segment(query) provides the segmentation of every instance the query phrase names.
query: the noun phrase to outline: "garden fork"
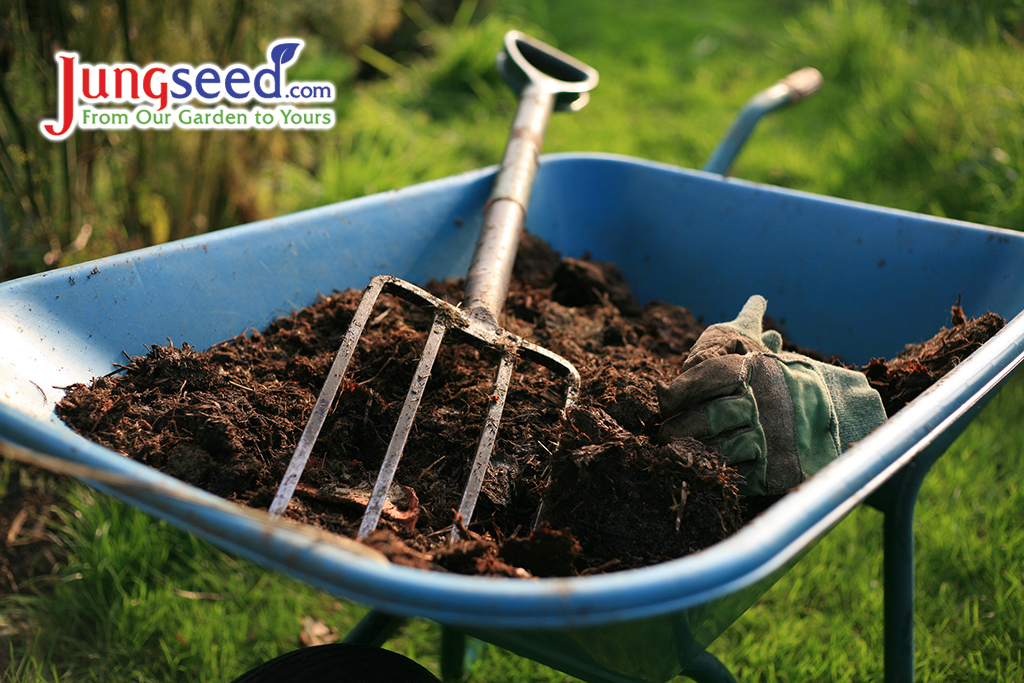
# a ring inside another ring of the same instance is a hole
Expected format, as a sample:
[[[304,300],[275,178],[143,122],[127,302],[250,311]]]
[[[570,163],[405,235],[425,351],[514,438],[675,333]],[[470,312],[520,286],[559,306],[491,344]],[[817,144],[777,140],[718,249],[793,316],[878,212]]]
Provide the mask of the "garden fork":
[[[501,328],[498,323],[508,292],[514,262],[523,227],[544,134],[553,110],[579,111],[586,104],[599,76],[594,69],[546,44],[514,30],[505,35],[504,48],[497,56],[497,66],[504,79],[519,95],[519,103],[508,142],[483,219],[481,231],[466,278],[465,293],[461,307],[453,306],[416,286],[390,275],[373,277],[361,299],[270,509],[271,515],[282,515],[290,500],[377,298],[386,291],[434,312],[433,321],[356,538],[364,538],[376,529],[444,335],[449,331],[500,351],[500,359],[471,469],[450,537],[453,542],[470,522],[490,460],[516,359],[522,356],[549,368],[566,379],[564,408],[575,404],[581,379],[570,361]]]

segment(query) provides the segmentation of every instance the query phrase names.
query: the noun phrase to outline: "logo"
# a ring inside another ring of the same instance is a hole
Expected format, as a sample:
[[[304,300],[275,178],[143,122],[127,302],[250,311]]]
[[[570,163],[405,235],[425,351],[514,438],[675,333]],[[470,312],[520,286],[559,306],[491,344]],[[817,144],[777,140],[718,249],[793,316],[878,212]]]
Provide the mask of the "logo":
[[[305,44],[301,39],[288,38],[275,41],[267,49],[267,63],[255,68],[236,63],[223,68],[208,63],[197,66],[152,63],[142,67],[132,64],[84,64],[76,52],[58,52],[55,56],[58,66],[57,119],[41,121],[40,130],[50,140],[63,140],[76,129],[168,129],[172,128],[241,129],[253,128],[326,129],[335,125],[335,112],[329,108],[311,108],[303,105],[332,102],[336,96],[334,86],[327,82],[287,82],[285,66],[294,63]],[[130,108],[106,105],[122,103],[136,105]],[[243,106],[253,102],[259,103],[249,108]],[[208,106],[225,101],[230,104]]]

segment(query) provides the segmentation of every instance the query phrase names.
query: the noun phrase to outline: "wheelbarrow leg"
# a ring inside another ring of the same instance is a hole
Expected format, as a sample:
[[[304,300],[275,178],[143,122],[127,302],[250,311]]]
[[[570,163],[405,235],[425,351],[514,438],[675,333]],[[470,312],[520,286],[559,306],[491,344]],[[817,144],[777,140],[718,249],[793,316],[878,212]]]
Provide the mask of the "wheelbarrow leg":
[[[342,642],[348,644],[382,647],[408,619],[377,610],[370,610],[345,637]],[[467,637],[458,631],[448,627],[442,627],[441,654],[441,678],[446,683],[460,680],[464,677],[467,649]]]
[[[884,509],[884,552],[883,565],[884,587],[884,671],[886,683],[913,683],[915,672],[914,614],[915,610],[914,551],[914,510],[920,486],[930,466],[913,460],[893,478],[894,491],[888,505]]]
[[[380,647],[405,623],[406,619],[377,610],[370,610],[346,636],[342,642],[349,644],[365,645]]]
[[[681,675],[689,678],[697,683],[736,683],[736,679],[728,669],[712,654],[705,649],[694,636],[686,612],[673,617],[673,624],[680,651],[680,660],[687,662],[680,672]]]
[[[444,683],[450,683],[463,679],[465,672],[467,637],[462,633],[449,627],[442,626],[441,650],[440,657],[441,678]]]
[[[709,652],[704,651],[690,662],[687,667],[680,673],[684,676],[688,677],[697,683],[737,683],[735,678],[722,662]]]

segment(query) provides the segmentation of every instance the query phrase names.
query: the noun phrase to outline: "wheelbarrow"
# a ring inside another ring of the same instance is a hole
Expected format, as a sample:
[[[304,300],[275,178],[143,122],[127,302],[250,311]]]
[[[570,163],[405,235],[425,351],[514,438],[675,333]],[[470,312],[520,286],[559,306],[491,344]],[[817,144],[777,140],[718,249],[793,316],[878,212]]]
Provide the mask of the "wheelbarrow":
[[[202,349],[314,302],[320,293],[362,285],[382,271],[416,283],[461,276],[466,271],[497,169],[489,168],[32,276],[0,284],[0,446],[9,454],[64,468],[104,491],[242,556],[373,609],[347,641],[379,646],[406,617],[438,621],[456,646],[463,635],[479,638],[593,683],[662,682],[682,673],[702,682],[733,678],[705,649],[830,529],[861,502],[885,512],[885,672],[889,682],[913,678],[913,505],[924,474],[1024,358],[1024,234],[803,193],[620,155],[568,153],[542,156],[527,219],[529,229],[564,254],[615,261],[641,301],[657,298],[685,305],[708,321],[731,319],[751,292],[765,295],[793,338],[857,364],[898,353],[906,342],[927,338],[945,323],[950,303],[960,297],[975,310],[990,310],[1009,319],[1007,326],[938,383],[835,461],[729,538],[701,552],[655,566],[594,576],[529,580],[457,576],[389,564],[359,544],[234,505],[86,440],[53,415],[62,387],[109,373],[125,352],[135,356],[171,337]]]

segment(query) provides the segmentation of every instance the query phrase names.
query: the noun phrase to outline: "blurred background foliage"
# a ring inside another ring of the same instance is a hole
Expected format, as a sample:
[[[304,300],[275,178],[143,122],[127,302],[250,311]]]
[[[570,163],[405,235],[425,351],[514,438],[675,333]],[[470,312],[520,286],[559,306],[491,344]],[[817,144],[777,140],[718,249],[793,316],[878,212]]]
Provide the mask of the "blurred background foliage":
[[[1011,228],[1024,223],[1024,0],[978,0],[954,4],[937,0],[782,0],[769,6],[748,0],[709,3],[651,0],[630,9],[598,0],[210,0],[8,0],[0,9],[0,280],[444,176],[493,163],[499,159],[514,102],[492,65],[504,31],[520,27],[596,66],[603,80],[592,105],[575,117],[555,117],[544,149],[622,153],[699,168],[746,99],[790,71],[810,64],[824,72],[825,88],[795,112],[768,118],[746,147],[734,170],[740,177],[845,198]],[[290,80],[326,80],[336,85],[337,125],[328,131],[79,130],[61,144],[44,140],[37,126],[56,112],[55,50],[77,50],[85,62],[261,64],[269,42],[288,35],[304,39],[307,47],[287,72]]]
[[[519,27],[598,68],[602,80],[587,109],[551,121],[544,151],[593,151],[632,155],[681,166],[700,167],[747,98],[798,67],[816,66],[826,78],[823,89],[796,109],[766,117],[734,165],[737,177],[838,197],[1014,229],[1024,226],[1024,0],[647,0],[628,4],[598,0],[21,0],[0,0],[0,280],[495,164],[504,146],[514,100],[492,67],[505,30]],[[344,633],[360,614],[329,596],[208,548],[135,510],[92,499],[70,502],[81,514],[67,581],[56,594],[0,603],[0,682],[223,679],[296,646],[296,615],[316,613]],[[1024,383],[1018,381],[926,481],[920,525],[920,587],[917,670],[923,681],[1020,681],[1022,634],[1019,477],[1012,477],[1024,407]],[[64,143],[50,143],[39,134],[39,121],[55,116],[55,50],[78,50],[85,62],[261,63],[272,39],[302,37],[307,45],[288,78],[331,81],[337,88],[335,128],[325,131],[78,131]],[[859,509],[831,533],[713,647],[743,680],[878,680],[881,674],[879,516]],[[469,680],[563,682],[566,676],[491,649]],[[405,654],[436,659],[438,635],[420,623],[397,641]],[[182,601],[162,575],[198,577],[191,586],[231,598],[210,604]],[[24,623],[5,644],[4,620],[13,613]],[[146,553],[159,559],[140,575],[134,558]],[[163,657],[149,648],[152,640],[162,642]],[[115,591],[98,590],[123,576]]]
[[[379,76],[384,68],[429,52],[430,40],[419,25],[451,24],[460,6],[448,0],[420,0],[412,12],[403,11],[402,0],[298,0],[290,3],[265,0],[172,0],[14,0],[0,4],[0,280],[111,253],[145,246],[263,218],[298,206],[291,197],[319,164],[314,136],[281,131],[77,130],[66,140],[57,144],[42,137],[38,123],[56,112],[56,50],[76,51],[84,63],[242,63],[263,64],[267,45],[277,38],[295,35],[308,43],[289,79],[333,81],[339,94],[338,109],[349,107],[354,83]],[[351,137],[379,136],[387,126]]]

